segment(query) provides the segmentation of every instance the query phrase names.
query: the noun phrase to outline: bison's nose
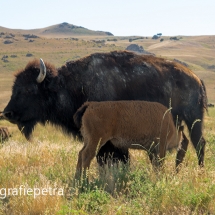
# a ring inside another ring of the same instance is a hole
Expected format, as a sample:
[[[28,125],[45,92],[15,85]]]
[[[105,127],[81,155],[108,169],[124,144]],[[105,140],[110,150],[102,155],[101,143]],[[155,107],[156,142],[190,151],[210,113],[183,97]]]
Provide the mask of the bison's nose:
[[[11,111],[7,112],[3,112],[2,115],[5,119],[11,119],[13,116],[13,112]]]

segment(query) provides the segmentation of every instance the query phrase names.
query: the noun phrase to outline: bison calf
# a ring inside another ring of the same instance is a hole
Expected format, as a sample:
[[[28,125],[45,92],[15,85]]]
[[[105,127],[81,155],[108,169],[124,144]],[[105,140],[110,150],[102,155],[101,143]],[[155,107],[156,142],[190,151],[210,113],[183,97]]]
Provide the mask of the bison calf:
[[[177,129],[173,121],[171,112],[163,105],[155,102],[137,101],[117,101],[110,102],[87,102],[80,107],[74,116],[74,120],[77,126],[81,128],[81,133],[84,139],[84,146],[79,153],[77,168],[76,177],[80,176],[82,168],[86,171],[87,168],[89,168],[91,161],[103,145],[104,145],[109,141],[115,146],[124,149],[143,149],[148,152],[151,162],[155,165],[162,165],[167,149],[170,149],[178,146],[186,136],[183,133],[183,126]],[[179,165],[182,161],[186,151],[188,140],[185,139],[182,145],[183,149],[178,150],[176,165]]]

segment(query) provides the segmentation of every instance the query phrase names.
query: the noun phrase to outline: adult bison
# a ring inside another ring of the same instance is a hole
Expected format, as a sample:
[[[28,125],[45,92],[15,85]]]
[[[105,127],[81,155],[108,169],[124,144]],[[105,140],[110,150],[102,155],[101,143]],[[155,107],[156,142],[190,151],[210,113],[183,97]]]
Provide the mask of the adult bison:
[[[159,102],[168,107],[171,105],[174,121],[180,125],[183,120],[188,127],[191,139],[196,150],[199,165],[203,166],[204,160],[205,140],[202,135],[202,130],[204,110],[207,106],[207,101],[205,87],[202,81],[189,69],[178,63],[159,58],[153,56],[139,55],[125,51],[119,52],[114,51],[109,53],[96,53],[76,61],[69,62],[57,69],[49,63],[44,64],[42,60],[35,60],[28,63],[25,69],[18,71],[15,75],[15,79],[10,100],[3,112],[4,117],[11,122],[17,124],[20,129],[27,139],[29,139],[34,127],[38,122],[44,124],[48,121],[52,124],[62,127],[63,130],[74,135],[79,135],[79,128],[76,127],[73,120],[73,116],[77,109],[86,101],[132,100],[142,100]],[[109,142],[101,148],[97,155],[97,160],[101,165],[110,154],[115,158],[126,162],[129,156],[127,149],[120,149],[115,147]]]

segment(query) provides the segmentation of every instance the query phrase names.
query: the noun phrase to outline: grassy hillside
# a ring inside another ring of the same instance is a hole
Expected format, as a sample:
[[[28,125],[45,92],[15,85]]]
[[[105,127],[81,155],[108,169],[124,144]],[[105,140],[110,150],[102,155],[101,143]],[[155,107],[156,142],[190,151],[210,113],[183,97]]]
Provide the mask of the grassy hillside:
[[[3,27],[0,26],[0,32],[6,32],[14,34],[34,34],[38,36],[58,38],[60,37],[64,37],[79,36],[84,35],[103,36],[113,36],[113,34],[109,32],[100,31],[96,31],[90,30],[81,26],[78,26],[64,22],[59,24],[43,28],[37,29],[26,30],[18,29],[10,29]]]
[[[168,39],[170,37],[163,37],[164,41],[160,43],[160,40],[154,40],[150,38],[139,39],[129,42],[129,39],[135,39],[135,37],[121,37],[99,36],[81,36],[62,38],[54,38],[58,35],[53,33],[51,38],[40,37],[38,38],[29,38],[20,33],[18,34],[3,32],[4,34],[0,33],[0,88],[3,97],[0,97],[0,110],[5,106],[8,94],[11,87],[13,78],[12,73],[18,69],[22,68],[26,65],[28,61],[34,58],[41,58],[52,63],[58,67],[62,65],[67,61],[71,60],[75,60],[95,52],[106,52],[116,50],[125,50],[126,47],[132,43],[142,46],[145,50],[160,56],[171,60],[176,59],[188,64],[189,67],[202,79],[203,79],[206,85],[208,93],[209,102],[215,102],[215,85],[214,81],[215,77],[215,36],[182,37],[177,41]],[[9,40],[13,43],[8,44],[4,44],[5,40]],[[5,61],[1,60],[4,55],[6,55]],[[29,58],[25,55],[32,54]]]
[[[34,132],[34,138],[31,143],[27,142],[15,126],[5,121],[0,121],[0,126],[7,126],[12,134],[12,138],[0,145],[0,214],[100,214],[116,214],[120,215],[129,214],[215,214],[215,161],[214,157],[215,151],[215,108],[209,108],[209,114],[205,114],[205,124],[204,135],[207,141],[205,156],[205,169],[198,169],[196,154],[191,143],[180,172],[175,174],[174,169],[176,152],[168,153],[165,165],[165,172],[156,174],[152,169],[145,151],[131,150],[131,167],[127,169],[121,165],[118,169],[114,167],[110,169],[106,168],[106,172],[99,170],[95,160],[91,166],[89,186],[81,187],[72,183],[76,166],[78,152],[83,145],[70,137],[64,136],[61,131],[48,125],[44,127],[38,125]],[[39,38],[26,38],[22,32],[7,32],[0,28],[0,111],[4,108],[10,98],[13,81],[13,73],[18,69],[25,67],[28,61],[37,58],[41,58],[52,63],[58,67],[62,65],[69,60],[75,60],[95,52],[106,52],[116,50],[124,50],[129,44],[134,43],[142,46],[145,50],[170,60],[177,59],[188,64],[197,75],[204,80],[208,94],[209,102],[215,103],[215,71],[213,67],[215,63],[215,36],[183,37],[178,40],[172,40],[168,37],[163,37],[164,41],[135,37],[91,36],[87,35],[77,36],[67,36],[63,38],[54,31],[44,37],[38,34]],[[53,188],[57,191],[63,189],[64,196],[54,194],[36,196],[24,194],[24,188],[45,189]],[[4,188],[20,189],[21,184],[23,186],[21,195],[12,195],[4,198]],[[12,40],[11,44],[4,44],[5,40]],[[36,34],[33,30],[27,34]],[[128,39],[136,39],[130,43]],[[28,58],[26,54],[33,54]]]

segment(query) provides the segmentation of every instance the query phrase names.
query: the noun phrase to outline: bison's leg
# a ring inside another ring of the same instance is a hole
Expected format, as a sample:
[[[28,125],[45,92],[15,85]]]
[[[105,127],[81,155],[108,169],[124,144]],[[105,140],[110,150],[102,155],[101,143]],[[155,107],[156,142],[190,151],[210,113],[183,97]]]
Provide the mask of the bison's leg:
[[[156,138],[155,139],[151,145],[149,150],[147,152],[151,162],[155,170],[156,170],[160,169],[163,165],[163,160],[165,159],[163,159],[165,155],[165,152],[164,155],[159,151],[160,146],[161,148],[160,139]]]
[[[195,119],[192,124],[188,124],[187,123],[190,134],[191,139],[194,146],[195,147],[198,159],[198,163],[200,167],[202,167],[204,166],[204,162],[205,146],[206,142],[203,136],[202,135],[202,121],[200,121],[204,117],[201,117],[199,121],[198,118]]]
[[[96,139],[98,138],[90,138],[89,140],[84,143],[84,147],[82,149],[79,153],[77,166],[76,173],[76,178],[80,178],[83,170],[83,177],[86,178],[86,173],[90,166],[90,164],[92,160],[95,156],[98,149],[100,149],[100,145],[101,146],[105,144],[105,141],[101,139],[99,140]]]
[[[158,145],[156,145],[160,143],[156,141],[153,141],[149,149],[150,150],[147,150],[148,155],[152,165],[155,166],[157,166],[156,162],[157,164],[157,157],[158,157],[157,153],[157,149],[155,149],[159,146]]]
[[[151,162],[151,164],[153,164],[155,159],[156,155],[155,151],[151,150],[148,150],[147,152],[150,160]]]
[[[206,142],[203,136],[203,127],[204,109],[203,104],[199,104],[199,106],[191,108],[192,107],[187,107],[187,109],[185,110],[183,118],[189,130],[190,138],[196,151],[198,159],[198,163],[200,167],[203,167],[204,165],[204,160],[205,148]]]
[[[182,142],[179,144],[181,144],[179,148],[178,149],[177,155],[176,158],[176,169],[178,172],[178,168],[179,166],[182,162],[186,153],[189,141],[185,135],[184,132],[182,132],[183,138]]]
[[[86,145],[84,145],[82,149],[81,150],[80,152],[79,150],[78,160],[76,168],[75,178],[78,179],[81,177],[82,169],[82,152],[84,149]]]
[[[147,151],[149,158],[151,162],[151,163],[156,170],[157,166],[158,168],[160,164],[159,162],[159,158],[156,150],[155,149]]]
[[[90,148],[86,146],[86,147],[79,152],[79,154],[77,166],[75,177],[76,179],[80,179],[83,173],[83,177],[84,179],[87,178],[87,170],[89,170],[90,164],[92,160],[95,156],[95,152],[96,148],[95,150],[91,149]]]
[[[101,166],[108,163],[108,161],[111,161],[112,164],[116,163],[120,162],[118,161],[125,163],[123,164],[127,164],[129,160],[129,153],[128,149],[124,149],[115,147],[109,140],[105,145],[102,146],[98,152],[96,157],[97,159],[98,164]]]

